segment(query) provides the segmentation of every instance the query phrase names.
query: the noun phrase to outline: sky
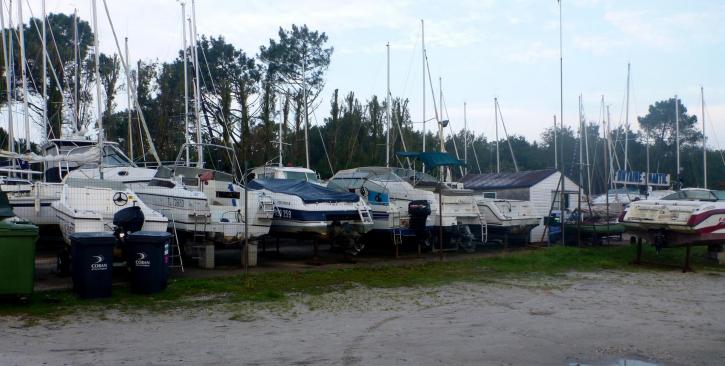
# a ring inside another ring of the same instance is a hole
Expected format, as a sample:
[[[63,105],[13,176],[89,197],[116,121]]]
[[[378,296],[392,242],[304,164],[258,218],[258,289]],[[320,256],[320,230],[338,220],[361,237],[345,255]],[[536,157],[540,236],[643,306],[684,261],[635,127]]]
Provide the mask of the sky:
[[[525,136],[528,140],[539,140],[543,130],[553,124],[553,116],[559,113],[559,6],[556,0],[459,0],[455,1],[371,0],[360,1],[318,0],[197,0],[196,7],[198,33],[223,37],[251,56],[276,36],[279,27],[289,28],[293,24],[303,24],[327,34],[334,49],[321,105],[315,116],[319,122],[329,113],[329,98],[335,88],[343,95],[352,91],[363,101],[374,94],[384,97],[386,88],[386,44],[390,44],[390,87],[392,96],[408,98],[413,121],[422,129],[423,77],[421,50],[421,20],[425,21],[425,42],[436,99],[439,95],[438,78],[442,80],[445,118],[449,119],[454,130],[463,129],[465,102],[468,128],[493,139],[495,129],[493,99],[498,98],[508,133]],[[722,134],[708,137],[711,147],[725,148],[725,12],[725,2],[720,0],[676,1],[672,0],[562,0],[563,37],[563,97],[565,125],[577,124],[578,96],[582,95],[586,120],[599,121],[602,95],[610,106],[612,127],[624,124],[627,63],[631,63],[630,100],[630,124],[636,130],[636,116],[644,115],[651,103],[678,95],[690,112],[700,116],[700,86],[704,87],[708,131]],[[109,10],[119,37],[128,37],[131,58],[169,60],[175,57],[182,44],[181,4],[174,0],[108,0]],[[71,13],[76,7],[81,17],[91,20],[90,0],[47,0],[47,11]],[[98,0],[102,52],[115,52],[115,45],[103,8],[103,0]],[[426,119],[432,118],[431,86],[426,84]],[[33,13],[40,14],[41,0],[29,0]],[[125,97],[119,99],[119,107],[124,108]],[[191,2],[187,0],[187,13],[190,17]],[[428,129],[433,131],[434,123],[428,122]],[[30,13],[26,2],[25,15]]]

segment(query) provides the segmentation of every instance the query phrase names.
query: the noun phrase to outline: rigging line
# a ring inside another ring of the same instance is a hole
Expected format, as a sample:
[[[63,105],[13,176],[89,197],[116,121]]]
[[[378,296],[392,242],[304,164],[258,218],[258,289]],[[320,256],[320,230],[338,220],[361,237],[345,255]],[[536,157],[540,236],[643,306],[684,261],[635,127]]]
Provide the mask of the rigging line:
[[[322,146],[332,175],[336,174],[335,173],[334,169],[333,169],[329,155],[327,151],[323,136],[322,135],[320,126],[316,116],[315,110],[312,111],[312,112],[318,132],[320,136]]]
[[[445,110],[446,117],[449,121],[448,125],[451,136],[451,138],[453,142],[456,159],[460,160],[460,158],[458,150],[454,131],[452,127],[452,123],[450,122],[450,118],[448,113],[447,104],[445,98],[441,95],[441,100],[443,104],[444,112]],[[463,166],[459,166],[459,171],[460,169],[461,176],[463,176],[464,170],[463,171]]]
[[[519,170],[517,162],[511,143],[510,138],[507,132],[506,125],[503,118],[500,105],[499,103],[497,110],[498,109],[499,116],[501,119],[501,121],[510,151],[516,172],[519,172]]]

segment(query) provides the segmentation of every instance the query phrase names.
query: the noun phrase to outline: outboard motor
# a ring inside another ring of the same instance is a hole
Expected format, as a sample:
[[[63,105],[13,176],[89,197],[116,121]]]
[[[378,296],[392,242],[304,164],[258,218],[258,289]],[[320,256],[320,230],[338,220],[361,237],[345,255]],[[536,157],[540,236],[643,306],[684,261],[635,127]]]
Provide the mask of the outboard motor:
[[[427,217],[432,213],[430,203],[426,200],[416,200],[410,202],[408,208],[408,212],[410,216],[410,229],[414,231],[417,239],[422,242],[427,246],[429,246],[429,233],[426,226]]]
[[[120,210],[114,214],[113,223],[116,227],[114,234],[119,241],[123,242],[127,234],[139,231],[142,229],[145,219],[143,212],[139,206],[132,206]]]

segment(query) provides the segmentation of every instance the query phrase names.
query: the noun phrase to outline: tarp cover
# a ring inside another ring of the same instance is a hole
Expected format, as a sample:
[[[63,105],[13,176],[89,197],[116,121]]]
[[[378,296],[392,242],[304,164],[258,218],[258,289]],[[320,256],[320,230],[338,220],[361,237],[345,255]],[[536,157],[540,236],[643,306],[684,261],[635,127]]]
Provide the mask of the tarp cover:
[[[442,166],[461,166],[466,164],[464,162],[447,153],[439,152],[396,152],[396,156],[397,155],[402,158],[412,158],[417,159],[421,161],[429,168],[434,168]]]
[[[303,181],[280,179],[255,179],[248,183],[249,189],[266,189],[273,192],[294,195],[300,197],[306,203],[339,202],[356,202],[360,199],[356,194],[352,193],[335,191],[318,185]]]

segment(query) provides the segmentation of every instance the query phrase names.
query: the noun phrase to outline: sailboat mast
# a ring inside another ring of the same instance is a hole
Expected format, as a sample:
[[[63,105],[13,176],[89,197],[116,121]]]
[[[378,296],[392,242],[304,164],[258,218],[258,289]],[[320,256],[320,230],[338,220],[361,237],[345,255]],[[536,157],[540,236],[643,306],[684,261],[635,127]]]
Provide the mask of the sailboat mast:
[[[628,167],[628,151],[629,131],[630,127],[629,120],[629,111],[630,89],[630,63],[628,63],[627,68],[627,76],[626,99],[625,122],[625,137],[624,160],[624,170],[627,171]]]
[[[23,88],[23,100],[24,122],[25,130],[26,150],[31,151],[30,130],[28,94],[27,75],[25,50],[24,27],[24,23],[22,9],[23,8],[22,1],[18,1],[18,26],[20,49],[20,53],[21,73]]]
[[[560,208],[561,232],[562,236],[561,237],[562,244],[566,244],[566,229],[564,224],[566,207],[565,192],[566,192],[565,185],[566,180],[565,173],[565,167],[563,149],[563,141],[561,144],[561,151],[560,155],[561,161],[560,167],[561,183]],[[562,19],[562,9],[561,0],[558,1],[559,11],[559,24],[560,46],[560,127],[562,131],[564,126],[563,109],[563,42]]]
[[[440,152],[445,152],[444,135],[444,131],[442,122],[443,118],[443,104],[442,97],[443,99],[442,84],[442,77],[439,77],[439,109],[440,113],[439,124],[439,132],[440,148]]]
[[[307,104],[307,100],[306,69],[306,51],[303,55],[302,85],[303,98],[304,120],[304,133],[305,145],[306,167],[308,169],[310,169],[309,144],[309,139],[308,135],[309,125]]]
[[[73,110],[73,124],[74,122],[73,130],[78,131],[80,123],[79,122],[80,117],[79,114],[79,95],[80,73],[78,38],[78,22],[77,9],[74,9],[73,24],[73,32],[74,54],[74,87]]]
[[[387,80],[386,103],[386,120],[387,124],[386,135],[386,167],[390,167],[390,131],[391,127],[390,108],[390,44],[386,44],[387,60]]]
[[[94,49],[94,59],[95,63],[94,67],[94,71],[96,82],[96,95],[97,113],[98,135],[98,145],[100,149],[99,170],[99,175],[102,180],[103,178],[103,168],[104,134],[102,116],[101,87],[99,63],[99,32],[97,20],[97,15],[96,0],[92,0],[93,27]]]
[[[500,161],[499,144],[498,123],[498,104],[496,96],[494,99],[495,115],[495,134],[496,144],[495,142],[496,148],[496,172],[500,174]]]
[[[14,126],[12,109],[11,105],[12,105],[12,70],[9,60],[13,57],[9,55],[12,50],[12,46],[7,46],[11,43],[12,35],[12,31],[8,31],[8,36],[6,39],[5,36],[4,9],[2,0],[0,0],[0,32],[2,32],[4,66],[6,71],[5,74],[6,88],[8,123],[8,149],[10,152],[14,152]],[[13,29],[11,25],[9,29]]]
[[[610,106],[608,105],[606,106],[607,120],[607,125],[606,130],[607,136],[607,140],[606,142],[608,147],[609,169],[609,176],[610,188],[612,187],[613,175],[612,177],[614,165],[612,153],[611,130],[611,123]]]
[[[467,132],[468,134],[467,127],[467,104],[468,103],[464,102],[464,110],[463,108],[464,116],[464,163],[465,165],[464,170],[466,175],[467,173],[467,150],[468,152],[467,145],[468,141],[467,140]]]
[[[195,86],[195,107],[197,151],[197,166],[203,169],[204,163],[201,128],[200,109],[201,111],[201,94],[200,85],[201,81],[200,76],[200,67],[197,46],[197,31],[195,11],[195,1],[192,0],[192,23],[191,27],[192,35],[192,42],[194,62],[195,76],[196,81]]]
[[[422,62],[422,112],[423,134],[423,140],[422,151],[425,152],[426,150],[426,137],[427,133],[426,126],[426,57],[425,42],[424,21],[425,20],[421,19],[421,40]],[[423,172],[425,172],[425,165],[423,165]]]
[[[705,117],[705,110],[704,93],[704,89],[701,85],[701,106],[702,120],[703,142],[702,148],[703,150],[703,175],[704,181],[703,188],[707,189],[708,184],[707,179],[707,157],[706,140]]]
[[[280,104],[279,110],[280,114],[279,119],[280,119],[279,123],[278,140],[279,168],[283,167],[283,124],[284,120],[283,111],[283,103],[284,103],[280,97],[280,101],[277,103]]]
[[[586,120],[582,112],[582,132],[584,136],[585,160],[586,169],[587,175],[587,196],[590,197],[591,193],[592,182],[591,178],[590,159],[588,141],[588,133]],[[582,108],[583,110],[583,105]]]
[[[128,104],[127,110],[128,138],[128,155],[131,161],[134,161],[133,140],[132,109],[130,85],[131,82],[128,73],[126,73],[127,78],[126,83],[127,104]],[[125,37],[125,53],[126,63],[128,66],[129,62],[128,37]]]
[[[46,29],[46,1],[42,0],[42,56],[43,60],[42,71],[42,88],[43,104],[42,108],[43,116],[43,138],[47,140],[48,138],[48,129],[47,106],[48,97],[47,90],[47,52]]]
[[[189,130],[189,101],[188,78],[188,55],[186,23],[185,6],[185,2],[181,1],[182,17],[183,58],[183,64],[184,72],[183,70],[184,86],[184,126],[185,148],[186,166],[190,166],[190,154],[188,142],[190,141]]]
[[[554,147],[555,169],[558,169],[558,150],[557,145],[558,147],[557,138],[558,133],[557,128],[557,118],[555,113],[553,116],[553,129]]]
[[[676,176],[679,183],[680,177],[680,166],[681,168],[680,161],[680,147],[679,124],[679,100],[677,95],[675,95],[675,113],[676,135]]]

